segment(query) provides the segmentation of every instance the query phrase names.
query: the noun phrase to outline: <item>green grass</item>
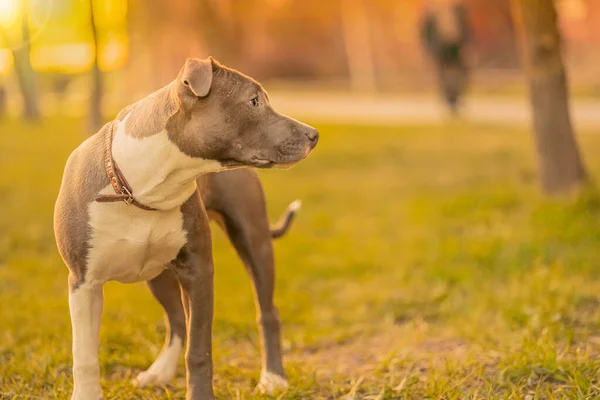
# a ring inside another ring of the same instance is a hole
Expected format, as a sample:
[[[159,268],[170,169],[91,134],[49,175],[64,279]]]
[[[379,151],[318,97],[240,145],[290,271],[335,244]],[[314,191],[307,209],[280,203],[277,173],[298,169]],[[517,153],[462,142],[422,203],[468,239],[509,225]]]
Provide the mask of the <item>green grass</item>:
[[[294,198],[302,198],[305,204],[289,235],[277,242],[277,302],[283,322],[285,363],[292,387],[280,399],[339,399],[349,393],[364,399],[499,399],[600,398],[600,202],[592,195],[579,200],[548,201],[538,194],[534,154],[529,134],[524,130],[479,125],[457,124],[436,128],[382,128],[321,125],[322,141],[310,159],[289,171],[266,171],[262,176],[273,221]],[[67,271],[55,249],[52,228],[52,210],[66,156],[81,141],[81,120],[53,119],[40,126],[26,126],[11,120],[0,126],[0,399],[67,399],[71,389],[70,327],[67,303]],[[184,399],[183,366],[172,386],[144,390],[133,388],[130,379],[151,363],[162,345],[164,330],[160,308],[143,285],[106,285],[100,353],[106,399]],[[258,339],[249,280],[224,235],[215,229],[216,309],[214,329],[216,394],[220,399],[267,398],[252,392],[259,375]],[[595,176],[600,175],[600,134],[579,137],[590,169]]]

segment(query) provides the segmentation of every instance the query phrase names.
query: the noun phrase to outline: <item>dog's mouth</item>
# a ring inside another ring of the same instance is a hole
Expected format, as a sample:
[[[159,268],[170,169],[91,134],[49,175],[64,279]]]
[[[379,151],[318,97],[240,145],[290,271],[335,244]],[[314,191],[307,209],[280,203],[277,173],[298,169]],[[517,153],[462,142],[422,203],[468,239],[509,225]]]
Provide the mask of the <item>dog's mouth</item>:
[[[266,169],[268,169],[273,167],[277,164],[275,162],[267,159],[256,159],[252,160],[251,165],[257,168]]]
[[[306,156],[300,158],[291,160],[286,160],[274,161],[266,159],[254,159],[251,165],[257,168],[264,169],[274,168],[283,169],[289,168],[293,166],[303,160]]]
[[[302,155],[293,157],[291,156],[286,156],[280,157],[276,160],[260,157],[253,157],[248,160],[244,160],[230,159],[221,161],[221,164],[225,167],[231,168],[248,166],[263,169],[277,168],[284,169],[289,168],[306,158],[310,153],[312,149],[308,149]]]
[[[279,164],[275,162],[267,159],[253,159],[249,161],[240,161],[231,159],[221,161],[221,165],[226,168],[247,167],[253,167],[263,169],[267,169],[272,168]]]

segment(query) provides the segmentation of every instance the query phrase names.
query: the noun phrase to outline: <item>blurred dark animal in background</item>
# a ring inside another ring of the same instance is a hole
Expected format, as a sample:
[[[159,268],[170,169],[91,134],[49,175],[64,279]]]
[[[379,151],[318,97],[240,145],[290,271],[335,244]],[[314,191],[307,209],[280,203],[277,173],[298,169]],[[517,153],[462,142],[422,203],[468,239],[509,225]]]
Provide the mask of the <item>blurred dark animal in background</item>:
[[[469,67],[465,55],[466,47],[469,42],[471,33],[467,19],[467,11],[464,4],[448,2],[431,2],[427,6],[421,22],[421,37],[424,47],[434,64],[441,93],[450,110],[455,114],[459,113],[460,100],[466,89],[469,76]]]

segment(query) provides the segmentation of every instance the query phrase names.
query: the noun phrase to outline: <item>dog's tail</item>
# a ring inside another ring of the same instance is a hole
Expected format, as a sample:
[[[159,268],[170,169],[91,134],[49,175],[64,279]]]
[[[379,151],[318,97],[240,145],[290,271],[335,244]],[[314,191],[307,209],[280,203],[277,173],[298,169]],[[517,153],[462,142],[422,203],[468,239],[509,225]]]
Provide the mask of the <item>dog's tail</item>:
[[[270,226],[271,237],[274,239],[279,238],[285,234],[288,230],[297,212],[300,208],[302,204],[301,200],[296,200],[290,204],[275,226]]]

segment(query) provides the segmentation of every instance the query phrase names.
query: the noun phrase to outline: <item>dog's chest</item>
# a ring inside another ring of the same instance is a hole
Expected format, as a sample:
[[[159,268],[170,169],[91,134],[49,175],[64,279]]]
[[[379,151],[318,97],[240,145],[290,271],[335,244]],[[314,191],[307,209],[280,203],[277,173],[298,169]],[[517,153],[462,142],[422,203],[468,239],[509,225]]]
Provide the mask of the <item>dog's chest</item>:
[[[183,228],[183,215],[179,209],[164,211],[145,211],[124,203],[100,203],[94,202],[89,204],[89,218],[91,230],[91,238],[89,246],[86,280],[97,280],[103,282],[113,280],[125,283],[130,283],[152,279],[162,272],[165,266],[176,257],[179,251],[186,244],[186,234]]]

